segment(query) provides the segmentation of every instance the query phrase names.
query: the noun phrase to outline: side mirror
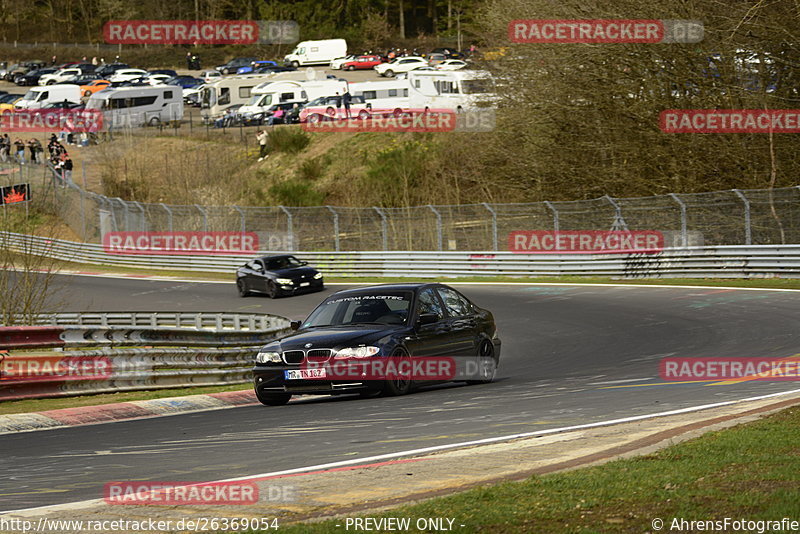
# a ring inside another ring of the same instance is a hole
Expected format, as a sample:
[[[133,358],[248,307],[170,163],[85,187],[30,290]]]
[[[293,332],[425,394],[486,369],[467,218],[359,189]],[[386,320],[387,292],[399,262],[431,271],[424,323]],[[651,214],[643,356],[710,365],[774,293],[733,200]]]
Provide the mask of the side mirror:
[[[307,261],[302,260],[301,262],[300,260],[300,265],[305,266],[309,264],[309,262]]]
[[[290,323],[290,328],[293,330],[297,330],[299,329],[301,325],[301,321],[297,320],[292,320]]]
[[[431,324],[438,322],[439,318],[435,313],[424,313],[419,315],[418,322],[420,326]]]

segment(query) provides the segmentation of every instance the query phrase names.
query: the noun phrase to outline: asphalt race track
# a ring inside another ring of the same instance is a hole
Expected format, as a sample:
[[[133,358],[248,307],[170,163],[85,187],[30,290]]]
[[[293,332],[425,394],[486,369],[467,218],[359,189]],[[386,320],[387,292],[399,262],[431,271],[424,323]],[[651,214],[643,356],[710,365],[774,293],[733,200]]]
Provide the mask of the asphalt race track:
[[[633,416],[795,389],[795,382],[743,382],[731,385],[700,383],[663,383],[658,376],[659,359],[666,356],[710,357],[715,356],[784,357],[800,352],[800,292],[754,291],[713,288],[687,288],[518,285],[460,286],[471,299],[494,312],[504,346],[497,382],[479,386],[452,385],[430,388],[404,397],[360,399],[356,397],[298,399],[283,407],[250,407],[116,423],[0,436],[3,470],[0,482],[0,511],[100,498],[104,482],[119,480],[217,480],[483,438]],[[238,298],[233,283],[197,283],[61,276],[57,280],[66,311],[217,311],[270,312],[301,319],[329,292],[275,300],[262,297]]]

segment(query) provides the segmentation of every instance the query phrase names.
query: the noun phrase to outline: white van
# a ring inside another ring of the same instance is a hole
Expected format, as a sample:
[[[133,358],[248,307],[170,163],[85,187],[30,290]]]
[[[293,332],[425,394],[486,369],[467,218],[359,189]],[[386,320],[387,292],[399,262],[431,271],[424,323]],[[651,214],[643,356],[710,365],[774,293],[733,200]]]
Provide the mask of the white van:
[[[15,109],[39,109],[47,104],[66,101],[74,103],[81,103],[81,93],[80,86],[72,84],[57,85],[37,87],[33,87],[24,95],[22,99],[16,102]]]
[[[458,111],[480,107],[480,104],[491,103],[497,100],[494,88],[494,81],[490,73],[484,71],[466,70],[456,71],[413,71],[409,72],[406,79],[409,89],[410,105],[411,109],[449,109]]]
[[[205,85],[200,92],[201,116],[207,119],[214,119],[223,115],[226,109],[234,105],[247,103],[250,99],[252,90],[266,79],[275,74],[254,74],[227,77]]]
[[[330,65],[332,60],[347,56],[347,42],[343,39],[330,39],[328,40],[304,41],[299,43],[291,53],[285,56],[284,60],[286,64],[296,67],[307,65]]]
[[[242,115],[253,114],[263,112],[272,106],[283,103],[294,103],[301,104],[325,96],[343,95],[347,89],[347,81],[335,79],[323,79],[321,80],[297,81],[288,81],[284,80],[265,83],[261,84],[253,90],[251,99],[246,106],[239,108],[238,113]]]
[[[151,86],[111,88],[100,91],[92,95],[87,102],[86,109],[99,110],[103,112],[104,125],[115,128],[124,127],[138,127],[146,125],[155,126],[159,124],[182,119],[183,115],[182,88],[178,86],[163,85],[159,86]]]
[[[407,79],[394,79],[385,81],[372,81],[352,83],[349,84],[349,92],[354,97],[363,97],[367,105],[367,108],[372,110],[376,113],[381,112],[394,114],[402,112],[410,107],[409,90],[409,84]]]

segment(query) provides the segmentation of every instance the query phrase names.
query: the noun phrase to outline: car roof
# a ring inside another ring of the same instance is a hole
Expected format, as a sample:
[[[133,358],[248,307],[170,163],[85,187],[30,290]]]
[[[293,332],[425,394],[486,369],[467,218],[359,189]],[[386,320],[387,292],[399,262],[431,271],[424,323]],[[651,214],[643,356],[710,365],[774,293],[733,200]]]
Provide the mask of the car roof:
[[[342,290],[333,294],[338,296],[343,295],[347,295],[368,294],[383,291],[415,291],[421,288],[430,286],[431,287],[440,286],[443,284],[436,282],[412,282],[407,283],[400,283],[382,284],[371,286],[367,286]]]
[[[293,255],[291,254],[277,254],[275,255],[267,255],[259,257],[258,259],[265,260],[281,258],[293,257]]]

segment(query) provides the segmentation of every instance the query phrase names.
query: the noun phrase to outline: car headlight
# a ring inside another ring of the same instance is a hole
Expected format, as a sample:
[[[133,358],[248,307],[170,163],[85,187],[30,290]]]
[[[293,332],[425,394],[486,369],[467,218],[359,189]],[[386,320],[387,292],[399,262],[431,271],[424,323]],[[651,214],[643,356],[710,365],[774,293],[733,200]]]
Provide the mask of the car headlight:
[[[276,282],[279,284],[284,285],[290,285],[293,283],[292,279],[284,278],[276,278]]]
[[[376,354],[381,350],[377,347],[373,346],[362,346],[360,347],[350,347],[341,349],[335,353],[334,359],[362,358],[366,358]]]
[[[280,363],[282,360],[280,352],[268,351],[260,351],[256,356],[256,363]]]
[[[319,272],[315,274],[313,278],[316,279],[321,279],[323,277],[322,273],[319,273]]]

